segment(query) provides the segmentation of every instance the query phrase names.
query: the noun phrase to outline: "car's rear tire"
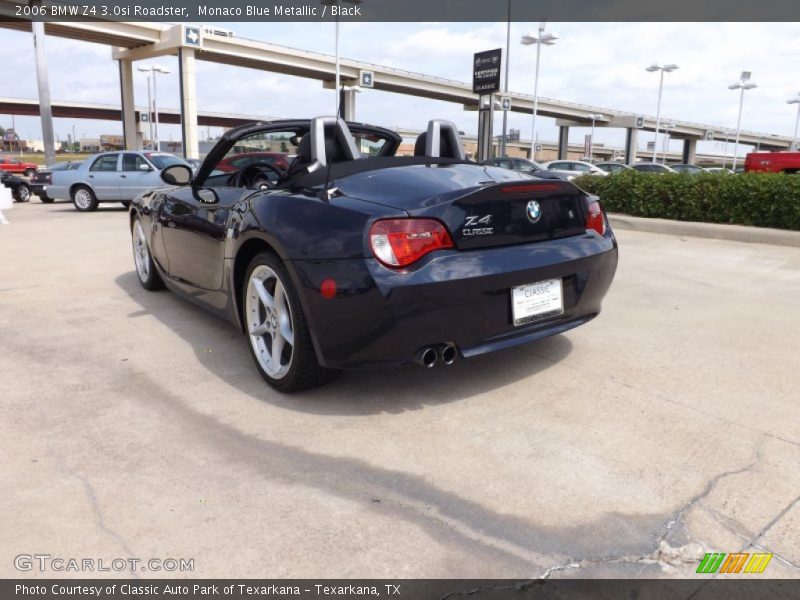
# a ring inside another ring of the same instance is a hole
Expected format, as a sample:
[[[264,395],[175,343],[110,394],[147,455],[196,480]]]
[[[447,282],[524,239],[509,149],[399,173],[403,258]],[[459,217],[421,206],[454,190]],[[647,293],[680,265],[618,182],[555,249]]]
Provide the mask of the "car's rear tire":
[[[149,248],[141,219],[137,216],[133,220],[131,228],[133,253],[137,276],[143,288],[150,291],[154,291],[163,288],[164,284],[152,258]]]
[[[35,169],[27,169],[24,171],[24,175],[29,178],[32,178],[35,174],[36,173]]]
[[[317,387],[331,381],[339,372],[323,367],[318,363],[311,339],[307,322],[295,286],[284,265],[276,255],[270,252],[262,252],[252,259],[246,272],[242,292],[243,323],[250,351],[259,372],[269,385],[281,392],[289,393]]]
[[[17,202],[24,203],[28,202],[30,200],[31,192],[29,186],[25,184],[20,184],[16,189],[14,193]]]
[[[72,191],[72,201],[76,209],[81,212],[90,212],[96,210],[98,206],[98,202],[96,197],[92,190],[88,187],[83,185],[78,185]]]

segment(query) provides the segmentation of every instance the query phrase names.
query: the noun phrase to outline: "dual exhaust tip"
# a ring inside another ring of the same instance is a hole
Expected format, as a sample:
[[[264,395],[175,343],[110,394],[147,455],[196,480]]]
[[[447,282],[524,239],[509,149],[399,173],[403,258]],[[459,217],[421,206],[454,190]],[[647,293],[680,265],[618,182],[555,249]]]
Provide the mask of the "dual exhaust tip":
[[[428,368],[432,368],[439,362],[446,365],[451,365],[455,362],[457,355],[457,351],[455,346],[451,344],[441,344],[439,345],[426,347],[419,350],[415,356],[415,362],[421,366]]]

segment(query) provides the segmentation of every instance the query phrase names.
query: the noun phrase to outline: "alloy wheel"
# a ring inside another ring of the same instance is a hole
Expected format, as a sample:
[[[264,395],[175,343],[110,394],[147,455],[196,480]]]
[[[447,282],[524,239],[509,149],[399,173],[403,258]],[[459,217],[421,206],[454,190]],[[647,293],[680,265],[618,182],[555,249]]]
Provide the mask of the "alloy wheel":
[[[133,233],[133,249],[135,264],[138,276],[142,282],[147,282],[150,274],[150,260],[149,251],[143,227],[140,220],[136,220]]]
[[[246,296],[246,324],[253,349],[259,364],[266,374],[273,379],[282,379],[289,372],[294,356],[294,328],[291,310],[284,286],[276,272],[268,265],[259,265],[252,272],[248,282]]]
[[[74,199],[75,203],[80,209],[85,210],[89,209],[91,205],[92,200],[91,193],[87,190],[85,188],[81,188],[76,191],[74,195]]]

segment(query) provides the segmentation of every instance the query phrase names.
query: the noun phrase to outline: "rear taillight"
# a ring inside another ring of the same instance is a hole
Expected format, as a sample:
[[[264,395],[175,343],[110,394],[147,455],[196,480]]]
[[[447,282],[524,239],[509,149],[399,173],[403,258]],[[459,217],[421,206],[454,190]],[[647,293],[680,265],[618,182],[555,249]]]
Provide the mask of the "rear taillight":
[[[410,265],[429,253],[440,249],[453,248],[453,243],[451,237],[442,223],[431,219],[407,218],[405,219],[388,219],[376,221],[372,226],[369,233],[369,240],[371,248],[376,258],[386,266],[395,267],[404,267]]]
[[[587,206],[587,212],[586,229],[595,231],[602,236],[606,233],[606,219],[599,198],[595,196],[589,196],[586,198]]]

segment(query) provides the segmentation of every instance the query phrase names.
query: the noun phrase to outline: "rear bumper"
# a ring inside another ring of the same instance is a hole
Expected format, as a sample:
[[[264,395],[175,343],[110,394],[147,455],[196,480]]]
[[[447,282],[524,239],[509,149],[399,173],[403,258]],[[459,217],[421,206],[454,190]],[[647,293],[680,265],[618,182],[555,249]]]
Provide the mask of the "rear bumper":
[[[470,251],[444,251],[428,255],[413,271],[397,272],[384,267],[374,259],[319,261],[293,261],[318,358],[323,365],[333,368],[372,368],[410,364],[418,350],[426,346],[447,343],[456,345],[461,357],[469,357],[529,342],[562,332],[587,322],[600,312],[602,301],[613,279],[617,264],[617,245],[610,231],[604,238],[591,231],[584,235],[538,243]],[[513,326],[510,287],[561,277],[563,284],[564,313],[557,317],[517,327]],[[324,299],[317,290],[325,278],[334,278],[339,292],[333,299]]]
[[[32,193],[40,198],[44,198],[44,199],[48,198],[47,190],[48,188],[48,184],[36,183],[30,183],[29,186]]]

